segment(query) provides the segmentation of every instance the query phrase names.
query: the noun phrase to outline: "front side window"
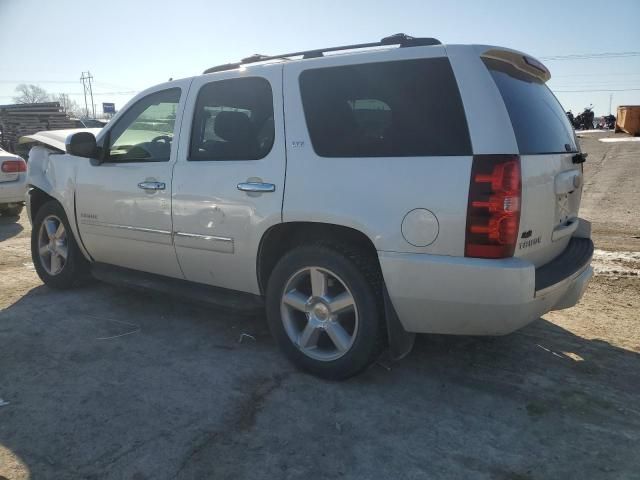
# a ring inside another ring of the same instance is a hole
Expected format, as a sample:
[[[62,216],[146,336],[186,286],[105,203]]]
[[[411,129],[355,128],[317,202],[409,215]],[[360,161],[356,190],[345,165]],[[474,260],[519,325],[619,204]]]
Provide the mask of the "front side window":
[[[316,154],[325,157],[386,157],[470,155],[472,150],[464,110],[454,75],[447,58],[433,58],[364,64],[306,70],[300,74],[300,86],[304,111],[311,140]]]
[[[180,98],[180,89],[174,88],[151,94],[140,100],[127,110],[110,131],[109,138],[109,162],[122,162],[169,161],[174,132],[176,113]]]
[[[189,161],[257,160],[266,156],[272,147],[275,138],[272,91],[269,83],[265,78],[249,77],[216,81],[203,86],[198,95],[192,128]]]

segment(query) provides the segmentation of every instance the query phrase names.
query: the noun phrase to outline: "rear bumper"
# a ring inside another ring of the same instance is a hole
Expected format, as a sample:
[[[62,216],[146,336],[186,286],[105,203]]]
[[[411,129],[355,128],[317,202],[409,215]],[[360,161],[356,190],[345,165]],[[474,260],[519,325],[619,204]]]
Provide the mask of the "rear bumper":
[[[24,174],[22,174],[20,178],[17,180],[9,182],[0,182],[0,204],[19,203],[23,203],[25,200],[25,183]]]
[[[537,270],[530,262],[517,258],[491,260],[404,253],[378,252],[386,285],[393,305],[404,328],[409,332],[475,335],[500,335],[513,332],[552,310],[567,308],[577,304],[594,272],[590,265],[594,244],[587,238],[572,238],[565,252],[552,262]]]

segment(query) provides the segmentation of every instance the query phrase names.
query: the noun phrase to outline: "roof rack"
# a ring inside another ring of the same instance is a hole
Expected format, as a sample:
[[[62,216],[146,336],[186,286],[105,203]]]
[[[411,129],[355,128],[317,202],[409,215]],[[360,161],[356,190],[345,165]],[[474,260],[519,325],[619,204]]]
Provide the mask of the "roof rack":
[[[302,56],[303,59],[323,57],[325,53],[330,52],[394,45],[399,45],[400,48],[405,47],[441,45],[440,41],[434,38],[420,38],[412,37],[402,33],[398,33],[384,38],[378,42],[365,43],[317,49],[283,54],[270,56],[258,54],[245,58],[238,62],[225,64],[216,66],[206,69],[203,73],[205,74],[235,69],[243,65],[279,59],[284,60],[288,60],[292,57],[298,57]]]

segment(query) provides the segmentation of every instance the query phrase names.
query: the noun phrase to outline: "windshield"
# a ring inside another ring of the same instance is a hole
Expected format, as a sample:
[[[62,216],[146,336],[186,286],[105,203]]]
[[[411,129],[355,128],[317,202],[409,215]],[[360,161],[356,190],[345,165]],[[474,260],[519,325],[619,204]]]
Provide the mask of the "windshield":
[[[510,117],[518,145],[520,154],[568,153],[578,151],[573,130],[560,103],[549,89],[544,82],[517,69],[510,63],[494,59],[482,58],[492,76],[501,94]]]

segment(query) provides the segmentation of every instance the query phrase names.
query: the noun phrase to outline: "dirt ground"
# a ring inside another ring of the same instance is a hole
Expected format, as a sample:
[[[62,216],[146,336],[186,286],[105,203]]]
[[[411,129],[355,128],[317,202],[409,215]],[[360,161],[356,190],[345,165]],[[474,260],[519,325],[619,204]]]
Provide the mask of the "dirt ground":
[[[28,248],[30,229],[27,219],[0,218],[0,399],[0,444],[0,479],[200,479],[207,478],[296,479],[301,478],[414,479],[465,478],[515,480],[548,479],[640,479],[640,254],[640,143],[600,143],[592,133],[580,140],[588,156],[582,215],[593,222],[596,275],[581,303],[572,309],[550,313],[513,335],[496,338],[420,336],[410,357],[390,366],[377,365],[353,380],[332,384],[295,371],[277,351],[262,317],[241,317],[153,295],[140,294],[97,283],[69,292],[55,292],[42,285],[33,269]]]

